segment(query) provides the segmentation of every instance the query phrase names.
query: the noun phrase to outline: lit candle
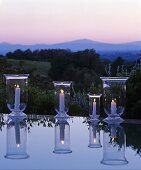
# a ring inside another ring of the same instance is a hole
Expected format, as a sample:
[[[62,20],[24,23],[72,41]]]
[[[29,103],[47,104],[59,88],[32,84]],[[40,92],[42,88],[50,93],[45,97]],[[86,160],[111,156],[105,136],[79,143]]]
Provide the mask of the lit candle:
[[[113,100],[112,99],[111,106],[111,114],[116,114],[117,107],[116,106],[116,102]]]
[[[18,84],[15,89],[15,103],[14,110],[19,110],[20,104],[20,89]]]
[[[64,123],[62,124],[61,122],[60,127],[60,138],[61,144],[64,144],[64,140],[65,130],[65,124]]]
[[[20,131],[19,122],[15,121],[15,135],[17,147],[21,146],[20,145]]]
[[[94,118],[96,115],[96,100],[94,98],[93,105],[93,112],[92,110],[93,114]]]
[[[64,94],[64,91],[62,90],[60,90],[60,102],[59,109],[60,107],[60,112],[64,112],[65,108]]]

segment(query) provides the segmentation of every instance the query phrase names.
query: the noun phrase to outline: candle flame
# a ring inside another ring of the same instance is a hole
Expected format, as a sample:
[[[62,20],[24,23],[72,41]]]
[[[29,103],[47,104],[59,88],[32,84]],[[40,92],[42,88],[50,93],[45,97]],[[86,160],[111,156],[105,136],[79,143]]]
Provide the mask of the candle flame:
[[[94,99],[94,102],[96,102],[96,99]]]
[[[60,91],[63,95],[64,92],[65,91],[61,89]]]
[[[114,98],[113,100],[112,98],[112,102],[116,102],[116,98]]]
[[[20,86],[15,84],[15,87],[18,88],[20,88],[18,87]]]

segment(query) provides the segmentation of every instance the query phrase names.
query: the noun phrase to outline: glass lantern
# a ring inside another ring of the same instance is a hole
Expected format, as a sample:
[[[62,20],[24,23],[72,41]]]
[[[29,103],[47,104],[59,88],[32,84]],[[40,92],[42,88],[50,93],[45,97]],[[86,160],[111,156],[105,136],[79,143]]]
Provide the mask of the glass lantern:
[[[9,119],[7,127],[7,152],[5,158],[10,159],[25,159],[29,157],[29,155],[27,153],[27,127],[26,122],[22,117],[16,118],[18,117],[12,117],[12,119]]]
[[[23,112],[25,109],[27,104],[28,98],[28,74],[5,74],[6,82],[6,89],[7,105],[8,107],[11,112],[9,116],[26,116]]]
[[[126,95],[126,82],[128,79],[128,77],[101,77],[103,84],[103,95],[104,109],[105,113],[109,116],[105,119],[109,120],[114,119],[118,121],[122,120],[121,115],[122,114],[123,114],[125,109]]]
[[[109,165],[123,165],[128,163],[125,156],[126,140],[126,136],[123,127],[119,125],[121,124],[111,123],[113,124],[107,124],[109,125],[105,128],[103,136],[103,160],[101,162],[102,164]]]
[[[100,128],[98,124],[98,122],[92,121],[90,121],[89,126],[89,143],[88,147],[93,148],[101,148],[102,147],[100,139]]]
[[[68,115],[67,114],[70,102],[70,97],[72,85],[72,82],[68,82],[68,81],[66,82],[53,82],[55,89],[55,97],[56,107],[56,111],[57,113],[56,118],[59,117],[68,117]]]
[[[100,100],[101,94],[88,94],[89,98],[89,112],[90,120],[98,120],[100,115]]]
[[[62,154],[71,153],[72,151],[70,149],[70,126],[66,119],[58,119],[58,120],[55,124],[55,147],[53,152],[58,154]]]

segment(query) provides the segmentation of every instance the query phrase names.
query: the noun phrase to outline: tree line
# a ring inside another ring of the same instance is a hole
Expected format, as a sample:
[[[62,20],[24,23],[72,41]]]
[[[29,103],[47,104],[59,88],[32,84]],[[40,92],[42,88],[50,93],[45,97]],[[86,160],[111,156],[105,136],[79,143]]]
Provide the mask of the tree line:
[[[111,76],[116,76],[119,72],[129,73],[136,63],[134,62],[125,61],[120,55],[113,61],[108,60],[99,55],[96,51],[92,49],[88,49],[81,51],[73,52],[69,50],[56,49],[42,50],[38,50],[32,51],[28,49],[27,51],[15,50],[17,51],[7,53],[3,58],[0,58],[0,66],[1,68],[0,73],[1,89],[0,93],[1,95],[0,99],[1,105],[1,110],[6,110],[6,104],[4,100],[4,91],[5,83],[2,75],[5,73],[30,73],[29,100],[27,110],[28,113],[46,114],[49,113],[56,114],[54,113],[53,90],[53,86],[52,81],[56,80],[69,81],[74,81],[74,90],[77,95],[79,99],[77,103],[73,100],[71,104],[70,114],[83,115],[88,115],[87,108],[85,107],[87,100],[85,95],[89,92],[102,93],[102,83],[99,76],[108,76],[105,68],[110,64],[111,70]],[[127,84],[127,94],[126,111],[124,116],[128,118],[141,118],[141,114],[138,113],[141,112],[141,98],[139,92],[141,89],[141,72],[138,68],[135,73],[130,78]],[[49,72],[43,76],[39,74],[34,75],[34,70],[29,70],[21,68],[23,67],[16,68],[12,65],[8,63],[7,59],[14,59],[19,60],[19,64],[22,65],[22,61],[26,60],[50,62],[51,66]]]

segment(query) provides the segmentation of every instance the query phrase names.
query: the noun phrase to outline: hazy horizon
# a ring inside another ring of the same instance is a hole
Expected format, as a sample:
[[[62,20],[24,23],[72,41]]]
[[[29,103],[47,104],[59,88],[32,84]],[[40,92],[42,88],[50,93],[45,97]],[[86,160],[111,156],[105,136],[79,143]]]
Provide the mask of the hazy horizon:
[[[6,42],[2,41],[4,42],[0,42],[1,45],[3,43],[17,45],[15,44],[19,45],[17,44],[22,45],[33,45],[40,44],[53,45],[58,44],[69,43],[77,41],[84,41],[82,40],[86,41],[90,41],[100,43],[107,44],[111,44],[115,45],[113,44],[117,45],[120,44],[118,45],[123,44],[134,43],[141,42],[141,40],[130,41],[126,42],[128,41],[124,42],[119,43],[121,42],[118,43],[114,42],[105,42],[92,40],[92,39],[83,38],[81,39],[76,39],[63,41],[59,42],[49,43],[43,42],[45,43],[39,43],[41,42],[37,43],[34,42],[32,43],[27,44],[29,43],[18,43]]]
[[[87,39],[98,42],[107,43],[117,44],[130,42],[141,41],[141,0],[74,0],[19,0],[0,0],[0,42],[5,42],[15,44],[54,44],[72,41],[82,39]]]

